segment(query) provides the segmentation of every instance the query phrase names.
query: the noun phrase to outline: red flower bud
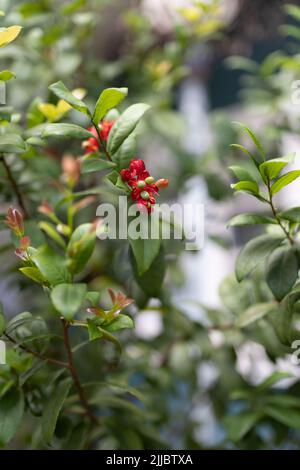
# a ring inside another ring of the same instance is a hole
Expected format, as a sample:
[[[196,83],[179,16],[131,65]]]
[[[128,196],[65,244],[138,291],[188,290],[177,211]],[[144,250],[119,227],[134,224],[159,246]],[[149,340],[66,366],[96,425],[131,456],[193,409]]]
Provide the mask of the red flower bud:
[[[107,142],[109,134],[115,122],[115,120],[107,121],[109,120],[104,120],[101,125],[100,128],[100,137],[101,141],[106,142]]]
[[[73,186],[74,185],[76,184],[80,177],[80,163],[78,159],[76,159],[71,155],[64,155],[62,161],[63,176],[67,183]]]
[[[132,159],[130,163],[130,170],[133,174],[133,176],[138,175],[140,175],[145,169],[145,164],[143,160],[141,159]]]
[[[45,201],[38,207],[38,211],[43,214],[48,215],[53,213],[54,211],[54,210],[50,204],[46,201]]]
[[[6,218],[5,221],[6,225],[14,232],[16,236],[21,237],[23,236],[24,232],[24,227],[23,216],[21,212],[18,209],[10,207],[7,212]]]
[[[159,179],[155,184],[158,189],[163,188],[169,187],[168,186],[169,182],[168,179]]]
[[[28,260],[28,255],[27,251],[29,247],[30,243],[30,238],[27,236],[25,236],[20,239],[19,247],[15,250],[16,257],[17,255],[21,260],[26,261]]]
[[[127,181],[127,182],[132,178],[131,173],[129,169],[124,169],[120,171],[120,174],[123,181]]]

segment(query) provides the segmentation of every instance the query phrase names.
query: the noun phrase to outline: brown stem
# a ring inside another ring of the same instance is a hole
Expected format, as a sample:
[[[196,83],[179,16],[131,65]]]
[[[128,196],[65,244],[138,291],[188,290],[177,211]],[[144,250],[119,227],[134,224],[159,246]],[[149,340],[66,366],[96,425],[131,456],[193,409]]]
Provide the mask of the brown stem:
[[[101,146],[102,146],[104,152],[108,160],[110,161],[112,160],[110,155],[106,148],[106,146],[102,140],[100,134],[99,128],[97,124],[92,121],[92,123],[97,133],[98,138],[100,145]]]
[[[68,330],[69,328],[69,323],[63,317],[61,320],[63,328],[64,336],[64,342],[68,360],[68,367],[74,383],[75,387],[77,390],[82,405],[86,411],[86,414],[90,419],[93,423],[97,423],[97,419],[93,414],[91,410],[90,406],[85,396],[84,391],[80,382],[76,369],[74,365],[73,356],[70,343]]]
[[[69,367],[67,363],[60,361],[55,359],[49,358],[35,351],[28,347],[18,343],[18,342],[7,333],[4,333],[4,335],[8,340],[14,344],[16,344],[19,348],[28,353],[29,353],[43,361],[48,362],[46,363],[58,365],[62,367],[68,368]]]
[[[294,243],[294,241],[287,229],[285,227],[278,215],[275,207],[273,203],[273,200],[271,192],[270,182],[268,179],[267,185],[269,193],[269,201],[268,201],[271,208],[272,213],[278,224],[281,228],[282,229],[291,245],[295,244]]]
[[[27,218],[29,217],[28,211],[27,211],[23,197],[16,181],[6,160],[4,156],[5,155],[0,155],[0,159],[5,169],[7,176],[8,179],[17,198],[19,206],[20,206],[23,212],[24,217]]]

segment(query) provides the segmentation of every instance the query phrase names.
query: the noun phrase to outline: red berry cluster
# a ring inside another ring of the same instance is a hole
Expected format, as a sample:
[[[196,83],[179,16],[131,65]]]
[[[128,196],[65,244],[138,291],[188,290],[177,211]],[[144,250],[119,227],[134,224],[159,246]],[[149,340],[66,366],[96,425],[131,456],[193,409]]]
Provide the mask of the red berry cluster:
[[[84,141],[83,146],[85,149],[85,154],[87,154],[95,152],[99,150],[99,145],[98,134],[95,128],[91,127],[87,129],[90,132],[95,136],[88,139],[88,140]],[[102,142],[107,142],[110,131],[115,122],[115,120],[104,120],[100,125],[99,123],[100,138]]]
[[[168,186],[168,180],[164,179],[159,180],[154,183],[154,179],[146,169],[144,161],[140,159],[132,159],[129,168],[121,170],[120,174],[123,181],[127,182],[128,185],[132,188],[131,192],[131,196],[133,201],[138,203],[141,208],[146,208],[149,214],[151,211],[153,206],[156,202],[156,198],[155,198],[158,194],[160,188]]]

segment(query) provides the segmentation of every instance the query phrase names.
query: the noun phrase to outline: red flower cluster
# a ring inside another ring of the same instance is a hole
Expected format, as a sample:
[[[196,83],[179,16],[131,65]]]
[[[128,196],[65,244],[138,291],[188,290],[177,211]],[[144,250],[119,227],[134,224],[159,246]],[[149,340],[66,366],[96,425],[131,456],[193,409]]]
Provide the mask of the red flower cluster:
[[[138,203],[141,208],[146,208],[149,214],[151,211],[153,206],[156,202],[155,196],[156,197],[160,188],[168,186],[168,180],[164,179],[158,180],[155,184],[154,179],[146,169],[144,161],[140,159],[133,159],[130,164],[129,169],[125,169],[121,170],[120,174],[123,181],[127,182],[132,189],[131,194],[132,200]]]
[[[99,143],[98,134],[95,128],[91,127],[87,130],[92,133],[94,136],[83,142],[83,146],[85,149],[85,154],[87,154],[95,152],[99,150]],[[107,142],[110,131],[115,122],[115,120],[105,120],[99,125],[100,137],[101,141],[103,142]]]

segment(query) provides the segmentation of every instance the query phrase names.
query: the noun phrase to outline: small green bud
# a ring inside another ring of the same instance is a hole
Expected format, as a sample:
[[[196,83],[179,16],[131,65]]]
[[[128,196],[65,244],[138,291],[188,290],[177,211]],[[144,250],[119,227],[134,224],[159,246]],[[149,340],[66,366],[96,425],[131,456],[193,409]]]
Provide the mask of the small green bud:
[[[146,191],[142,191],[141,194],[141,198],[144,200],[148,200],[149,198],[149,193]]]
[[[152,184],[154,182],[154,178],[151,176],[150,176],[146,178],[145,181],[147,184]]]
[[[144,188],[146,186],[146,182],[142,180],[141,180],[137,182],[137,187],[140,188]]]

